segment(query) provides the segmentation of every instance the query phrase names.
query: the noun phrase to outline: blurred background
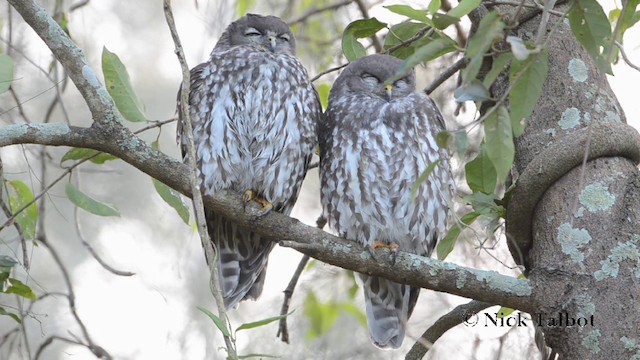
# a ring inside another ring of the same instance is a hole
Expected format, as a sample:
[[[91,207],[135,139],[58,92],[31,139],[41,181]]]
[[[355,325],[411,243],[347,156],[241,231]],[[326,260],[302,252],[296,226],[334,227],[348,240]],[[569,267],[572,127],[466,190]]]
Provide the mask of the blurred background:
[[[75,208],[65,196],[66,177],[45,194],[40,229],[60,255],[74,290],[76,310],[92,339],[117,359],[225,359],[222,338],[213,324],[197,307],[216,310],[208,287],[209,273],[193,222],[188,226],[157,194],[149,177],[121,161],[110,161],[102,165],[87,163],[75,169],[69,179],[82,191],[119,209],[121,217],[99,217]],[[414,342],[436,319],[469,299],[423,290],[409,325],[402,349],[382,352],[370,343],[364,319],[362,294],[350,272],[312,260],[300,279],[290,307],[295,312],[289,317],[290,345],[276,338],[277,323],[238,333],[237,341],[239,354],[262,353],[286,359],[402,359]],[[64,13],[71,37],[84,52],[96,72],[100,73],[103,46],[117,54],[126,66],[134,88],[144,104],[146,117],[154,121],[171,120],[175,115],[175,98],[182,76],[159,0],[117,1],[44,0],[39,2],[51,13]],[[298,43],[298,54],[312,76],[345,62],[339,46],[342,32],[349,22],[364,17],[360,4],[364,4],[369,16],[393,24],[403,20],[382,6],[402,3],[424,8],[428,3],[399,1],[277,0],[262,1],[202,0],[174,0],[173,6],[178,28],[190,67],[206,60],[219,35],[230,22],[246,12],[277,15],[290,22]],[[91,125],[91,115],[72,83],[64,78],[64,74],[44,44],[7,3],[0,4],[1,48],[16,61],[13,90],[0,95],[0,124],[64,122],[79,126]],[[26,313],[23,330],[12,318],[0,315],[0,359],[33,359],[44,341],[55,335],[71,338],[82,333],[63,294],[69,291],[61,270],[44,246],[28,247],[30,270],[16,265],[14,272],[41,297],[33,303],[2,294],[0,305],[9,311]],[[444,335],[429,352],[426,359],[538,359],[531,327],[499,327],[480,324],[473,326],[459,325]],[[59,161],[69,149],[27,145],[0,148],[6,180],[22,179],[35,192],[65,172]],[[229,313],[233,326],[280,314],[284,291],[302,255],[278,246],[271,255],[264,293],[258,301],[242,303],[238,309]],[[502,236],[489,236],[481,231],[465,232],[446,261],[515,276],[519,275]],[[632,126],[640,117],[640,106],[634,86],[640,81],[640,73],[620,61],[609,80]],[[453,99],[456,77],[452,77],[433,94],[447,120],[448,129],[459,129],[473,120],[476,110],[468,103],[455,116],[456,104]],[[292,216],[313,227],[320,213],[318,171],[310,170]],[[175,121],[139,135],[149,142],[158,139],[160,150],[172,157],[180,158],[175,139]],[[95,359],[86,348],[56,340],[41,353],[40,359]],[[419,85],[424,87],[460,57],[455,53],[418,69]],[[0,233],[0,254],[22,259],[19,237],[8,229]],[[624,45],[629,58],[640,64],[639,29],[629,30]],[[119,271],[134,272],[134,276],[118,276],[102,267],[83,243],[87,243],[105,263]],[[333,72],[316,80],[315,86],[328,88],[338,73]],[[477,135],[472,130],[466,160],[475,156]],[[456,168],[460,193],[468,191],[460,169]],[[332,4],[341,4],[329,11],[311,13]],[[469,27],[463,22],[460,33],[450,29],[454,39]],[[150,124],[127,123],[134,131]],[[496,313],[498,306],[486,311]],[[457,197],[458,211],[462,206]]]

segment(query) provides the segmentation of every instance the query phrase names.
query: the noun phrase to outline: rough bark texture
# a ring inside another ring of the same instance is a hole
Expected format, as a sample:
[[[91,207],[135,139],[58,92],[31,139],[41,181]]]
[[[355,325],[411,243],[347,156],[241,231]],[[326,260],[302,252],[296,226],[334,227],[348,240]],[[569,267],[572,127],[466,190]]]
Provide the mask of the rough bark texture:
[[[528,230],[532,236],[531,250],[523,249],[523,259],[517,252],[513,252],[515,260],[527,264],[536,310],[532,315],[535,322],[541,321],[547,343],[565,359],[588,359],[601,358],[622,359],[640,355],[640,309],[638,305],[640,286],[640,226],[638,217],[640,210],[640,177],[632,155],[614,151],[611,157],[601,157],[588,161],[584,167],[568,162],[563,176],[550,186],[530,214],[532,220],[530,229],[513,228],[517,221],[507,223],[508,235]],[[590,141],[577,141],[563,149],[583,154],[589,150],[590,143],[611,135],[606,131],[625,121],[625,117],[604,75],[595,68],[593,62],[574,37],[566,21],[549,44],[549,74],[541,97],[523,135],[516,142],[516,168],[520,174],[528,173],[527,168],[545,148],[559,141],[572,141],[581,132],[588,131]],[[516,35],[526,39],[535,37],[539,21],[537,17],[518,26]],[[638,147],[636,130],[628,126],[629,137],[625,146]],[[583,326],[571,325],[570,318],[579,319]],[[558,323],[566,312],[565,324]],[[556,160],[551,156],[546,161],[551,163]]]

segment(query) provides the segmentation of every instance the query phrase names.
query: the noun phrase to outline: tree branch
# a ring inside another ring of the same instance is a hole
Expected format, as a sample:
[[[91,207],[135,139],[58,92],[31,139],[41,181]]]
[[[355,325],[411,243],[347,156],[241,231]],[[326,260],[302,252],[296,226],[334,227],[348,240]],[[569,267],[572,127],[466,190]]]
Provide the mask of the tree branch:
[[[94,121],[106,123],[120,121],[121,116],[105,87],[99,81],[96,74],[90,66],[82,50],[76,46],[64,31],[46,11],[46,10],[34,1],[22,0],[8,0],[9,2],[25,21],[42,39],[52,52],[55,57],[63,66],[86,102],[92,114]]]
[[[446,331],[463,322],[466,322],[479,312],[494,305],[494,304],[477,301],[474,300],[468,303],[460,305],[441,317],[430,327],[425,331],[421,337],[412,347],[405,357],[405,360],[421,360],[429,350],[432,344],[436,342]]]
[[[448,293],[506,306],[528,312],[534,312],[530,297],[532,290],[527,281],[492,272],[468,268],[407,253],[400,252],[395,265],[382,261],[373,260],[365,249],[356,243],[342,239],[278,213],[272,213],[262,218],[258,204],[250,204],[244,209],[238,193],[221,192],[213,196],[204,196],[205,206],[235,222],[252,230],[267,238],[282,240],[281,245],[293,248],[318,260],[350,270],[381,277],[411,285]],[[191,196],[187,166],[153,149],[126,129],[106,134],[102,130],[91,128],[86,129],[57,124],[23,124],[0,127],[0,146],[22,143],[35,143],[45,145],[62,145],[86,147],[107,152],[124,160],[137,168],[187,196]]]

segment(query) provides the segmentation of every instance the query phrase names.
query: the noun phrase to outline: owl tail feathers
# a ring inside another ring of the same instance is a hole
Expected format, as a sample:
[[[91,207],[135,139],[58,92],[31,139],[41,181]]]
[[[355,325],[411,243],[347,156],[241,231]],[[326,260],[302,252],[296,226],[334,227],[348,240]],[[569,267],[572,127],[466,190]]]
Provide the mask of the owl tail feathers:
[[[397,350],[402,344],[404,339],[406,324],[414,308],[420,289],[397,283],[381,278],[367,276],[359,274],[360,279],[362,280],[365,298],[366,314],[370,337],[374,345],[382,349],[392,348]]]
[[[224,302],[227,309],[235,309],[242,300],[256,300],[262,293],[268,261],[268,257],[275,243],[262,239],[256,234],[247,229],[240,227],[213,213],[207,214],[208,226],[211,239],[219,249],[219,261],[218,265],[221,288],[223,293]],[[210,264],[211,259],[207,259],[207,263]]]
[[[239,302],[247,300],[257,300],[261,295],[263,288],[267,264],[266,259],[261,271],[253,273],[247,273],[243,270],[242,261],[233,260],[229,261],[229,258],[236,254],[226,254],[223,249],[221,258],[227,258],[219,262],[219,269],[220,279],[224,302],[227,309],[237,309]]]

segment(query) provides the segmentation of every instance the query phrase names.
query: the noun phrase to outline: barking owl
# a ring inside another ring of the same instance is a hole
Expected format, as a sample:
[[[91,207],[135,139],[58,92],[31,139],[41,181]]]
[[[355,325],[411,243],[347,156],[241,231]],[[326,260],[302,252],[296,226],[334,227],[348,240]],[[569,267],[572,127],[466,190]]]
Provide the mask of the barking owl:
[[[229,25],[215,46],[208,61],[191,69],[191,90],[189,98],[189,111],[192,121],[197,164],[202,190],[206,195],[229,189],[241,193],[243,202],[254,200],[263,205],[263,213],[273,210],[289,215],[296,200],[316,143],[316,124],[321,116],[321,107],[318,96],[308,78],[307,72],[295,55],[295,39],[288,25],[277,17],[248,14]],[[245,228],[228,221],[220,214],[207,210],[206,215],[210,236],[219,252],[219,267],[224,300],[227,308],[234,308],[241,300],[257,298],[262,292],[268,257],[274,243]],[[186,135],[180,122],[178,128],[178,140],[186,158]]]
[[[438,238],[445,230],[452,190],[452,178],[447,154],[436,145],[436,134],[445,129],[442,116],[433,101],[422,92],[416,91],[415,76],[413,71],[392,82],[403,61],[388,55],[372,55],[357,60],[348,65],[333,84],[324,121],[319,127],[321,194],[323,212],[331,228],[341,237],[358,242],[371,250],[381,244],[404,251],[424,256],[430,256]],[[363,286],[370,337],[375,345],[382,348],[397,348],[401,346],[405,333],[405,325],[415,306],[420,289],[381,278],[358,274]],[[412,198],[412,186],[428,166],[436,161],[440,161],[428,178],[419,187],[416,194]]]

